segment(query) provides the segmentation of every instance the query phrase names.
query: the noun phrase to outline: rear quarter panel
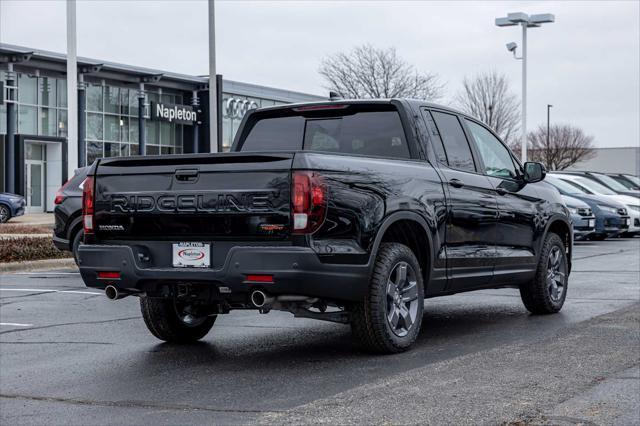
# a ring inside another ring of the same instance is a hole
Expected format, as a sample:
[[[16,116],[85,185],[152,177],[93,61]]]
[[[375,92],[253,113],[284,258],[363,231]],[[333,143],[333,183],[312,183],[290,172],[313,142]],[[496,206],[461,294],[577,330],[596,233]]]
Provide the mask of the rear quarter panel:
[[[444,228],[446,213],[446,207],[442,184],[436,172],[426,161],[349,156],[321,153],[303,152],[296,154],[292,169],[309,169],[319,171],[324,177],[328,187],[328,203],[327,216],[323,226],[311,237],[311,244],[318,253],[338,262],[345,255],[352,261],[367,263],[373,251],[378,232],[387,219],[399,213],[408,212],[419,215],[426,224],[432,244],[431,251],[432,266],[437,268],[445,266],[445,258],[440,252],[444,238]]]

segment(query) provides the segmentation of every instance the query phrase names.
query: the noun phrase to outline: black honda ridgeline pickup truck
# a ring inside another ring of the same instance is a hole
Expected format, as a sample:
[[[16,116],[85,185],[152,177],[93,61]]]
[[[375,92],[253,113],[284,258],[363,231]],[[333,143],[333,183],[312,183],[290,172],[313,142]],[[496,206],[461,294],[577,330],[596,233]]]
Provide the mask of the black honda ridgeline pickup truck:
[[[191,342],[206,336],[218,316],[235,309],[284,310],[303,317],[349,324],[363,347],[375,352],[400,352],[410,347],[420,331],[425,299],[478,289],[507,287],[518,288],[526,308],[534,314],[556,313],[564,304],[571,265],[572,231],[568,212],[555,188],[543,182],[546,173],[541,163],[520,164],[503,142],[485,124],[451,109],[414,100],[360,100],[288,105],[254,110],[245,116],[229,153],[100,159],[93,164],[83,188],[84,243],[79,250],[80,271],[86,286],[103,289],[111,300],[131,295],[139,296],[144,320],[152,335],[169,342]]]

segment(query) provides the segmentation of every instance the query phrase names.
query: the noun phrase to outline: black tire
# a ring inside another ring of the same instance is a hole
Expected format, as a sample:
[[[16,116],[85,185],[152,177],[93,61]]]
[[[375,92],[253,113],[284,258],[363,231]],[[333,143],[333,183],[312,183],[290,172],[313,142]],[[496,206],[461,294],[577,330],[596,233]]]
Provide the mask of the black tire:
[[[568,285],[568,261],[564,244],[560,236],[554,233],[549,233],[545,238],[538,262],[534,279],[530,282],[520,286],[520,292],[522,300],[526,308],[533,314],[548,314],[560,312],[566,298]],[[558,273],[555,272],[556,268],[553,262],[554,254],[558,254],[558,258],[561,264],[557,269]]]
[[[141,312],[146,325],[150,332],[159,339],[167,342],[176,343],[190,343],[198,341],[208,333],[216,320],[216,316],[208,316],[194,319],[195,321],[190,324],[181,318],[177,311],[179,311],[174,300],[165,298],[153,298],[142,296],[140,299]]]
[[[590,236],[590,239],[594,241],[603,241],[608,238],[608,235],[606,234],[598,234]]]
[[[351,315],[351,327],[354,335],[366,350],[377,353],[397,353],[407,350],[415,341],[420,331],[422,320],[424,300],[424,287],[421,268],[413,252],[406,246],[396,243],[382,243],[378,252],[372,275],[370,279],[368,293],[364,301],[353,305]],[[405,291],[391,291],[397,298],[391,295],[388,289],[389,283],[395,283],[398,272],[396,268],[405,268]],[[388,315],[394,318],[397,325],[401,330],[392,326]],[[405,324],[410,321],[409,327],[401,326],[401,322]],[[409,315],[408,322],[403,314]],[[404,302],[412,297],[416,297],[408,302]],[[413,284],[415,280],[415,290]]]
[[[11,213],[10,209],[6,206],[0,204],[0,223],[6,223],[11,217]]]
[[[83,241],[84,232],[83,229],[79,229],[74,236],[71,247],[72,252],[76,265],[78,265],[78,250]]]

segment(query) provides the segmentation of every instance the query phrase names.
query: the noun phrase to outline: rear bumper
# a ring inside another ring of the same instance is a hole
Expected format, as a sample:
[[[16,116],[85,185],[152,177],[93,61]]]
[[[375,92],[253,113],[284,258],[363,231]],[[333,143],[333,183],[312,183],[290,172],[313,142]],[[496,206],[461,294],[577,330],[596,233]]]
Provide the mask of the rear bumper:
[[[69,240],[60,237],[54,234],[53,237],[53,242],[56,247],[60,250],[65,251],[70,251]]]
[[[272,294],[294,294],[340,301],[358,301],[364,299],[369,281],[369,265],[344,265],[322,263],[314,251],[305,247],[242,246],[232,247],[228,252],[225,260],[220,268],[193,268],[153,267],[145,268],[131,246],[123,245],[81,245],[79,249],[79,266],[81,275],[87,287],[104,289],[108,285],[113,285],[122,289],[145,291],[151,286],[170,283],[206,283],[218,288],[227,287],[230,291],[218,291],[220,297],[238,301],[246,299],[250,291],[256,288],[261,288]],[[247,280],[247,275],[273,275],[273,283],[251,282]],[[98,271],[116,271],[120,273],[120,280],[104,280],[98,278]]]

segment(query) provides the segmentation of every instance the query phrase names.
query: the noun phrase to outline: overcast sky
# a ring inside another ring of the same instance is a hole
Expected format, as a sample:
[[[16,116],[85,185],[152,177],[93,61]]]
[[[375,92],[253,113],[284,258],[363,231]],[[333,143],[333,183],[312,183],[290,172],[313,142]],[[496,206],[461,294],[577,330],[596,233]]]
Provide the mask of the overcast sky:
[[[521,65],[505,50],[505,42],[520,41],[520,28],[495,28],[494,18],[515,12],[556,14],[556,22],[529,31],[528,128],[546,123],[546,104],[553,104],[551,122],[565,122],[579,126],[595,137],[596,146],[639,146],[640,135],[640,1],[627,1],[547,2],[531,1],[515,2],[483,1],[467,2],[387,2],[377,1],[339,2],[217,1],[216,6],[217,68],[225,78],[323,95],[327,92],[317,70],[322,56],[364,43],[382,47],[395,46],[402,57],[421,70],[437,73],[447,85],[446,104],[459,89],[464,76],[493,69],[506,73],[510,79],[514,93],[520,95]],[[189,74],[208,74],[207,33],[207,1],[112,1],[78,1],[78,55]],[[65,3],[58,1],[0,0],[0,42],[62,52],[66,50]]]

